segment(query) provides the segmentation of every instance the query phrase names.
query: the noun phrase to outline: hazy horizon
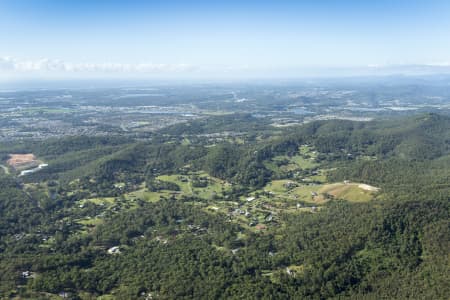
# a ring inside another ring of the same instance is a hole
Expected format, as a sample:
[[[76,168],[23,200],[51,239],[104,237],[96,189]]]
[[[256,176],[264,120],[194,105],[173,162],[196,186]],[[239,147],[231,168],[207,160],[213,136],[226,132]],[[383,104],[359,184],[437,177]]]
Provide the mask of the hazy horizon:
[[[53,1],[5,1],[0,2],[0,80],[45,78],[50,79],[110,78],[133,79],[211,79],[336,77],[401,74],[411,75],[450,73],[450,40],[446,38],[450,22],[450,4],[445,1],[378,1],[374,3],[355,1],[234,1],[223,3],[212,1]]]

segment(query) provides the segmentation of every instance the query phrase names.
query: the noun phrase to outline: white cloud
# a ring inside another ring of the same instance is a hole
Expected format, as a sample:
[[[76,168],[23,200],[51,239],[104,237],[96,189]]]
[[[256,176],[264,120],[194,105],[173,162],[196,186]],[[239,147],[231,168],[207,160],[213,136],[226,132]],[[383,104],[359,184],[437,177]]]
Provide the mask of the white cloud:
[[[10,57],[0,57],[0,72],[7,73],[11,72],[20,73],[31,73],[35,72],[56,73],[171,73],[190,72],[195,71],[198,67],[186,64],[153,64],[149,63],[133,64],[111,63],[75,63],[58,60],[48,59],[47,58],[35,60],[22,60]]]
[[[0,71],[4,70],[7,71],[13,71],[15,68],[15,64],[13,59],[9,57],[0,57]]]
[[[450,62],[438,62],[418,64],[402,64],[398,65],[386,64],[375,64],[357,67],[327,67],[321,66],[317,67],[293,66],[273,66],[223,65],[207,65],[197,66],[186,64],[164,64],[142,63],[135,64],[119,63],[77,63],[45,58],[32,60],[27,60],[10,57],[0,57],[0,79],[31,78],[95,78],[99,77],[108,78],[134,77],[139,78],[186,78],[242,78],[264,78],[277,77],[288,78],[319,77],[324,76],[328,77],[384,75],[396,74],[413,75],[444,74],[450,74]]]

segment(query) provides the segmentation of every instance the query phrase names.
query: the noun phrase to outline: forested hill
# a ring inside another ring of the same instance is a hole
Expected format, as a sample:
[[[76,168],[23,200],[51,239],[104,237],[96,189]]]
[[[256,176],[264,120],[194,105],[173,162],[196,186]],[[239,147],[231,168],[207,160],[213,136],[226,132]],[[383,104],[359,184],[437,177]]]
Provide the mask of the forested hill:
[[[339,120],[320,121],[282,128],[273,126],[266,119],[245,114],[235,114],[196,120],[172,126],[139,140],[114,135],[99,137],[78,136],[40,141],[22,141],[0,145],[0,299],[57,299],[58,295],[77,299],[447,299],[450,292],[450,116],[428,114],[367,122]],[[22,175],[25,166],[9,162],[12,154],[33,157],[29,165],[49,164],[33,173]]]

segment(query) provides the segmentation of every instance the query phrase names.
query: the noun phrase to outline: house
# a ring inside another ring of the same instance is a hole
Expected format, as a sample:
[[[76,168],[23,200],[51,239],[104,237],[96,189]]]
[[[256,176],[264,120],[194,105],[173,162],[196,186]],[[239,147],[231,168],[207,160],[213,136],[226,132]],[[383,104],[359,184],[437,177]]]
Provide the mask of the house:
[[[246,200],[248,202],[250,202],[256,199],[255,197],[251,196],[249,197],[247,197]]]
[[[68,298],[70,297],[70,293],[63,291],[59,292],[58,295],[62,298]]]
[[[291,181],[284,183],[283,186],[284,188],[289,189],[295,188],[297,185],[297,184]]]
[[[168,240],[163,238],[164,237],[158,236],[154,239],[157,241],[165,245],[168,243]]]
[[[108,254],[120,254],[120,248],[119,246],[116,246],[109,248],[107,251]]]
[[[235,209],[233,213],[233,214],[238,215],[240,214],[241,215],[245,214],[245,211],[240,209]]]
[[[19,234],[15,234],[14,236],[15,240],[19,241],[20,240],[24,237],[25,237],[25,233],[21,233]]]
[[[32,272],[27,270],[28,271],[23,271],[21,275],[22,275],[22,278],[30,278],[32,276]]]

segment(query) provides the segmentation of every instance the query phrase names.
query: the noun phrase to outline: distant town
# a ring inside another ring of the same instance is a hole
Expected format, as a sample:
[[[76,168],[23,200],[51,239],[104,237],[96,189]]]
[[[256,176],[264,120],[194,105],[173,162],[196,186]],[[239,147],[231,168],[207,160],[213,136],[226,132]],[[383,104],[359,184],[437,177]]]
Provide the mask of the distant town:
[[[0,90],[0,141],[31,139],[41,140],[53,137],[84,135],[94,136],[109,135],[113,133],[139,138],[147,138],[152,132],[171,125],[213,115],[233,113],[237,111],[270,120],[273,127],[285,127],[318,120],[343,119],[358,121],[367,121],[378,115],[402,115],[413,112],[450,112],[450,103],[447,95],[445,82],[436,82],[433,86],[417,84],[413,81],[390,86],[386,82],[372,81],[360,83],[349,80],[338,83],[320,84],[304,83],[280,85],[269,85],[261,88],[257,85],[203,85],[192,87],[175,86],[87,89]]]

